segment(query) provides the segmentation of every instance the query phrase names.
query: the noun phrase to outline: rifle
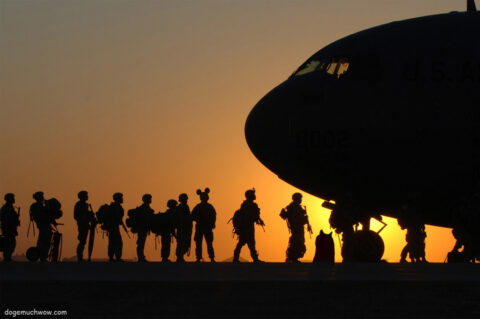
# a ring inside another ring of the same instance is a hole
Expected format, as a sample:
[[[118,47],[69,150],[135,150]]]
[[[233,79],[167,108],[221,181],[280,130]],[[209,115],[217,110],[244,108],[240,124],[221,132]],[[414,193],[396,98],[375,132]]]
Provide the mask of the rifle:
[[[18,225],[20,225],[20,214],[21,208],[19,207],[17,207],[18,211],[17,213],[18,221]]]
[[[33,235],[35,239],[35,225],[33,219],[32,213],[30,210],[30,220],[28,229],[27,234],[27,239],[29,236],[30,227],[33,223]]]
[[[263,231],[264,233],[265,231],[265,226],[266,226],[264,221],[259,217],[258,220],[258,224],[262,227]]]
[[[127,229],[124,223],[123,224],[123,219],[121,224],[129,239],[131,239],[131,237],[130,237]]]
[[[91,261],[91,254],[92,256],[94,242],[96,229],[96,222],[95,217],[91,204],[88,204],[88,206],[90,210],[91,215],[90,222],[89,236],[88,247],[88,261]]]
[[[306,206],[304,206],[305,214],[306,212],[307,224],[307,229],[309,233],[310,237],[311,239],[312,237],[313,231],[311,226],[309,222],[307,210]]]

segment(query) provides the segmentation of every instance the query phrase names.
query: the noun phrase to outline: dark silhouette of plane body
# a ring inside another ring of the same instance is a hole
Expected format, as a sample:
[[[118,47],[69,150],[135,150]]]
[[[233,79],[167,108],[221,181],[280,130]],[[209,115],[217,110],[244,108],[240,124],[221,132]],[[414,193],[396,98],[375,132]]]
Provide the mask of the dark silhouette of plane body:
[[[469,11],[436,15],[389,23],[357,33],[337,41],[317,52],[286,80],[261,99],[248,116],[245,128],[246,140],[251,150],[260,161],[283,180],[307,192],[327,200],[355,202],[355,210],[364,214],[380,214],[397,218],[406,200],[414,194],[421,196],[422,218],[423,223],[452,228],[451,212],[463,197],[467,197],[479,190],[480,174],[480,38],[475,34],[480,28],[480,13],[475,10],[474,1],[469,1]]]

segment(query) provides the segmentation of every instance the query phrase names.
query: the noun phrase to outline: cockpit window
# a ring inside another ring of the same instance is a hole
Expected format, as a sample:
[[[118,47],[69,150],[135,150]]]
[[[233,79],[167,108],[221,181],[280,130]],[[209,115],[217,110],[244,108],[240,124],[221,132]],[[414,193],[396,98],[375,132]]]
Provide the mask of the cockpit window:
[[[350,62],[348,58],[326,58],[328,59],[316,60],[312,60],[308,61],[297,70],[294,74],[294,76],[300,76],[311,73],[315,71],[319,71],[324,73],[329,74],[339,79],[343,76],[348,72],[350,66]]]

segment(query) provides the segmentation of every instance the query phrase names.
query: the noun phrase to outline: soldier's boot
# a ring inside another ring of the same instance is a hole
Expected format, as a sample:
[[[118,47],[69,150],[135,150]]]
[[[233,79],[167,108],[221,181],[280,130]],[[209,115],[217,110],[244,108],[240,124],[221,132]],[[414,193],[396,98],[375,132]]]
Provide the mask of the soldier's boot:
[[[242,246],[238,243],[234,251],[234,254],[232,262],[237,263],[239,262],[239,258]]]
[[[77,260],[78,262],[82,262],[83,260],[83,249],[84,249],[82,245],[80,243],[77,247]]]
[[[258,254],[255,250],[255,252],[251,254],[251,256],[253,260],[254,263],[262,263],[263,261],[258,258]]]
[[[176,262],[179,263],[184,263],[185,261],[183,256],[182,255],[178,255],[180,256],[177,256]]]

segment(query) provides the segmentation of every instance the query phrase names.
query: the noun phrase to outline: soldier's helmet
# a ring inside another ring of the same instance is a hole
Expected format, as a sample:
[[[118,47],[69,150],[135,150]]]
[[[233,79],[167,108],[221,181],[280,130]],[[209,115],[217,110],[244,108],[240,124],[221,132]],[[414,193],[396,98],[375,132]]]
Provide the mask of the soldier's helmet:
[[[301,202],[302,200],[302,194],[297,192],[298,193],[294,193],[292,196],[292,200],[295,202]]]
[[[250,200],[254,200],[256,199],[255,190],[254,188],[250,189],[245,192],[245,195],[246,199]]]
[[[44,200],[44,193],[40,191],[37,191],[39,192],[35,192],[33,195],[33,198],[38,201],[40,201]]]
[[[145,194],[142,196],[142,200],[145,204],[146,203],[150,204],[152,201],[152,195],[150,194]]]
[[[177,201],[173,199],[169,199],[171,200],[168,200],[167,205],[168,208],[172,209],[176,207],[178,203],[177,202]]]
[[[209,200],[209,196],[208,194],[210,193],[210,189],[209,188],[205,188],[205,190],[203,193],[199,188],[196,193],[198,194],[196,195],[199,195],[201,201],[203,202],[207,202]]]
[[[12,193],[7,193],[6,195],[5,193],[4,200],[8,203],[14,203],[15,201],[15,195]]]
[[[113,195],[113,199],[115,202],[119,202],[123,201],[123,194],[118,192],[114,194]]]
[[[77,197],[81,200],[87,200],[88,198],[88,192],[84,190],[80,191],[77,195]]]
[[[183,193],[179,195],[179,202],[183,203],[187,202],[188,198],[188,195],[185,193]]]

